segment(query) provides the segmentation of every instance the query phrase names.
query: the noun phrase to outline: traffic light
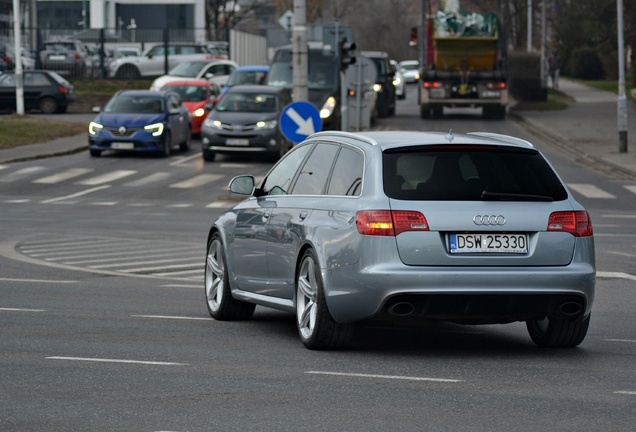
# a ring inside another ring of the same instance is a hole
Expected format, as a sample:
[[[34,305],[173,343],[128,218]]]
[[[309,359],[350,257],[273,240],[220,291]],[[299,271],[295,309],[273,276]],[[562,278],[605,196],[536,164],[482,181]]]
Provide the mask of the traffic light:
[[[418,43],[417,38],[418,40],[418,29],[417,27],[413,27],[411,28],[410,37],[409,46],[413,48],[416,48]]]
[[[346,70],[348,66],[356,63],[356,53],[357,45],[353,42],[348,42],[346,38],[343,38],[339,45],[339,52],[340,70],[342,71]]]

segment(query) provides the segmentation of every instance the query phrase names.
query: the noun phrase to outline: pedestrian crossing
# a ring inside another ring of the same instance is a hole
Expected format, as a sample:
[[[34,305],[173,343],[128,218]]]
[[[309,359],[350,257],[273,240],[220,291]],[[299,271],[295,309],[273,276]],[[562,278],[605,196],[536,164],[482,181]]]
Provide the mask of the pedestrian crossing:
[[[120,201],[92,200],[98,192],[106,189],[119,187],[130,188],[163,187],[176,190],[191,190],[209,187],[216,184],[219,190],[224,192],[227,185],[226,180],[230,176],[219,173],[198,173],[184,179],[181,171],[162,171],[149,173],[131,169],[116,169],[106,172],[97,172],[92,168],[77,167],[61,169],[53,173],[49,167],[41,166],[15,167],[11,165],[0,165],[0,193],[3,188],[9,188],[13,185],[25,183],[50,186],[69,185],[83,187],[81,190],[66,194],[62,194],[38,201],[26,198],[6,199],[0,201],[6,203],[20,203],[37,202],[43,204],[75,204],[79,202],[91,205],[124,205],[141,207],[159,204]],[[166,203],[165,207],[178,208],[188,208],[202,205],[207,208],[221,208],[231,206],[236,200],[232,197],[227,200],[215,201],[208,203]],[[214,166],[220,172],[226,172],[243,168],[248,172],[254,169],[254,165],[235,163],[222,163]],[[269,167],[264,166],[256,168],[263,171]]]
[[[0,186],[20,182],[28,182],[39,185],[57,185],[67,183],[90,188],[62,197],[54,197],[40,202],[43,203],[54,203],[90,194],[107,188],[119,186],[134,188],[148,187],[154,184],[165,184],[167,188],[183,190],[201,188],[217,183],[223,188],[227,185],[219,183],[227,176],[222,174],[200,173],[189,178],[170,181],[176,175],[170,172],[162,171],[141,175],[137,170],[129,169],[116,169],[103,173],[95,173],[93,168],[69,168],[53,173],[47,173],[48,169],[43,166],[32,166],[11,170],[11,165],[0,165]],[[566,184],[575,195],[589,199],[609,200],[617,199],[616,194],[601,188],[593,184],[571,182]],[[220,170],[227,169],[235,170],[244,167],[251,170],[252,166],[233,163],[218,165]],[[636,194],[636,184],[626,184],[621,186],[630,193]],[[217,202],[206,204],[206,207],[218,207]],[[171,204],[176,207],[189,207],[189,204]],[[3,202],[16,202],[16,200],[7,200]],[[103,203],[99,205],[107,205]]]
[[[15,246],[15,250],[22,255],[58,266],[62,266],[102,274],[113,274],[131,276],[163,278],[185,282],[199,283],[203,280],[205,263],[205,244],[191,244],[154,240],[141,240],[121,238],[108,238],[84,236],[75,237],[49,237],[23,241]]]

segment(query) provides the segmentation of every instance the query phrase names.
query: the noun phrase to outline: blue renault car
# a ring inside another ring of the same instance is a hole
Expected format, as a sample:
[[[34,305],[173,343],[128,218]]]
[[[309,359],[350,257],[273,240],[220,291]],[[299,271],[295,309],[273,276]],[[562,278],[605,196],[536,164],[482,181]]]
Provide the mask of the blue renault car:
[[[174,92],[169,92],[142,90],[123,90],[116,93],[109,101],[104,108],[89,125],[88,143],[91,156],[100,157],[103,151],[140,152],[146,153],[150,152],[168,156],[174,147],[179,146],[181,151],[186,151],[190,148],[191,140],[191,125],[188,110],[181,102],[179,95]]]

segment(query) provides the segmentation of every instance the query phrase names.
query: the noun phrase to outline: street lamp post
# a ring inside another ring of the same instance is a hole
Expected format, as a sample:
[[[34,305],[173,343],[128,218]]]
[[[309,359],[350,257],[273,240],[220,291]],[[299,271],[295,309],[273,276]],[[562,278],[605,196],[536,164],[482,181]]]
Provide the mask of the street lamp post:
[[[617,0],[618,37],[619,81],[619,93],[617,102],[618,118],[619,148],[619,153],[626,153],[628,149],[627,132],[627,105],[625,89],[625,59],[623,33],[623,0]]]

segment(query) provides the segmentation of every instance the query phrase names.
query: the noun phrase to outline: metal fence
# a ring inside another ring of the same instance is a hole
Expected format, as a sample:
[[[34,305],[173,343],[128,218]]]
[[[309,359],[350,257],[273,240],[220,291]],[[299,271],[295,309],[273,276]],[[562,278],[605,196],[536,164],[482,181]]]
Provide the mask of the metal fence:
[[[22,45],[23,67],[27,69],[44,67],[58,72],[67,77],[75,79],[100,79],[109,78],[109,64],[118,57],[128,54],[141,53],[152,46],[161,45],[168,46],[177,44],[194,43],[206,46],[213,56],[221,57],[228,56],[228,43],[224,41],[207,41],[205,29],[201,28],[179,29],[157,28],[121,28],[87,29],[80,30],[70,29],[24,28],[21,35]],[[13,54],[13,31],[10,29],[0,32],[0,59],[5,59],[3,69],[14,67],[11,63]],[[164,73],[168,73],[167,62]],[[54,61],[47,61],[53,57]]]

